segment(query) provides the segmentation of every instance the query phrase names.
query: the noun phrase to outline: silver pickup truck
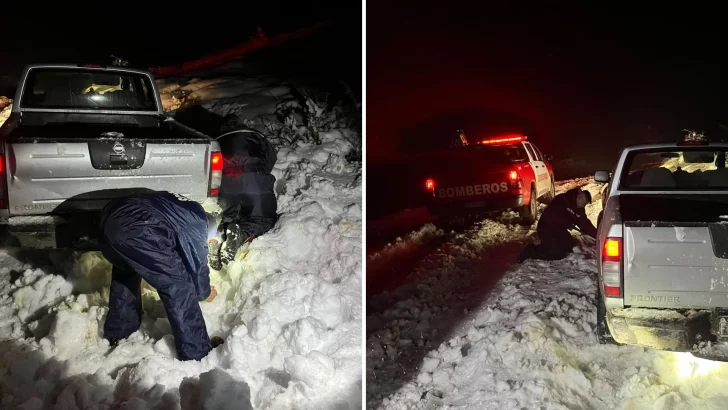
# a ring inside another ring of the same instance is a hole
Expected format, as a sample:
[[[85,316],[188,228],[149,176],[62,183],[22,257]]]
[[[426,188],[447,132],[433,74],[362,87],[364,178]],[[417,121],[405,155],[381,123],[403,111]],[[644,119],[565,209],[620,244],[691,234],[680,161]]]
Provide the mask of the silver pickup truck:
[[[0,216],[5,244],[36,247],[61,247],[60,240],[76,242],[93,234],[96,213],[109,201],[120,196],[151,189],[169,191],[200,202],[217,195],[221,180],[222,160],[219,144],[206,135],[190,128],[165,115],[153,76],[148,72],[117,67],[54,65],[32,65],[24,70],[17,88],[10,117],[0,129]]]
[[[600,341],[644,346],[671,351],[691,351],[694,355],[717,360],[728,360],[703,353],[715,348],[715,343],[728,341],[728,182],[727,143],[712,143],[706,138],[694,135],[680,142],[632,146],[623,150],[612,172],[600,171],[595,174],[594,181],[609,183],[598,228],[598,294],[597,333]]]

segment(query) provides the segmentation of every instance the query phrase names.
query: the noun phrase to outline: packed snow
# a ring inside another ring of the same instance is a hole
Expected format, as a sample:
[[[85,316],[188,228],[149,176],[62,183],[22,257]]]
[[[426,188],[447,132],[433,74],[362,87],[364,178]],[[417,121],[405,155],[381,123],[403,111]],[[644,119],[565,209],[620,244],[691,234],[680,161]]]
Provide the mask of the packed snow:
[[[12,100],[4,96],[0,96],[0,126],[2,126],[9,117],[11,112],[12,106]]]
[[[579,245],[566,259],[552,262],[529,260],[522,265],[515,264],[516,256],[534,233],[535,227],[523,228],[510,223],[508,218],[481,221],[464,232],[452,234],[414,266],[404,285],[392,291],[370,296],[368,303],[366,354],[367,390],[367,409],[498,409],[728,409],[728,364],[700,359],[688,353],[673,353],[632,346],[600,345],[594,332],[596,321],[596,273],[594,240],[574,233]],[[587,215],[594,223],[601,208],[600,193],[602,186],[587,178],[557,183],[557,193],[581,186],[593,193],[593,203],[587,207]],[[417,247],[424,229],[374,257],[381,265],[387,257],[397,258],[397,249],[406,249],[409,240]],[[719,352],[727,346],[719,345],[705,349]]]
[[[0,250],[0,408],[124,409],[355,409],[362,408],[362,210],[361,163],[346,160],[353,147],[350,140],[353,129],[333,129],[320,133],[321,145],[303,142],[278,146],[278,159],[274,171],[280,218],[272,230],[251,242],[225,270],[211,272],[211,283],[220,294],[212,303],[200,303],[210,336],[221,336],[226,341],[201,361],[182,362],[177,360],[170,326],[155,290],[144,283],[142,292],[144,313],[141,329],[112,349],[103,337],[103,324],[107,309],[111,266],[98,252],[41,254]],[[267,83],[257,79],[255,84],[242,87],[243,80],[235,81],[236,89],[224,91],[230,80],[161,84],[167,104],[177,89],[192,93],[193,101],[248,114],[243,93],[262,93]],[[285,90],[268,89],[265,102],[277,101]],[[254,116],[264,111],[257,98]],[[216,211],[216,204],[205,203],[207,210]],[[275,103],[265,109],[269,115],[275,110]]]

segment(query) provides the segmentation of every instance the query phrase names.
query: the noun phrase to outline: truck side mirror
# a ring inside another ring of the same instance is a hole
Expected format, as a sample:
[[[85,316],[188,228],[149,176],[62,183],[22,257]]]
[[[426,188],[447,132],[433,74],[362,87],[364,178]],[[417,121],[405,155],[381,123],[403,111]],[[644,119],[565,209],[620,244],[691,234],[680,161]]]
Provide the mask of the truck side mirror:
[[[607,171],[597,171],[594,176],[594,180],[595,182],[606,183],[610,182],[610,173]]]

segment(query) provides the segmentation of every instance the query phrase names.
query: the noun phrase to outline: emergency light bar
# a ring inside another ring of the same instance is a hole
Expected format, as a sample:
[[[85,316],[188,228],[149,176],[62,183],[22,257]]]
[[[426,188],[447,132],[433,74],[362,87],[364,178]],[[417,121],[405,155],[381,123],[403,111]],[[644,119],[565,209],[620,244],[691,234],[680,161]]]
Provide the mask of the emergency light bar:
[[[527,140],[527,136],[519,135],[507,135],[509,136],[496,137],[498,138],[485,139],[478,142],[478,144],[487,145],[503,144],[514,143],[523,141]]]

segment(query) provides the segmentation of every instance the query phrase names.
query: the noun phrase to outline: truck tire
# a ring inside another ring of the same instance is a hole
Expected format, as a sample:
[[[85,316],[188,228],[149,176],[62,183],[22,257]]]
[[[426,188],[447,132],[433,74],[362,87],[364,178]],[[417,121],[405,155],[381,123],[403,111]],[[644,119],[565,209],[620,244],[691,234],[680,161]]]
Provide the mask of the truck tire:
[[[603,218],[603,211],[600,211],[600,212],[597,219],[597,226],[595,227],[599,228],[600,225]]]
[[[606,309],[600,292],[597,290],[596,298],[597,310],[597,318],[595,331],[596,331],[598,342],[601,344],[608,344],[619,345],[619,343],[614,340],[609,330],[608,326],[606,322]]]
[[[523,205],[519,210],[519,215],[521,218],[521,223],[527,226],[531,226],[536,220],[538,206],[535,187],[531,184],[530,200],[528,205]]]
[[[552,174],[550,179],[551,183],[550,189],[548,193],[544,196],[544,202],[549,205],[554,198],[555,196],[555,182]]]

